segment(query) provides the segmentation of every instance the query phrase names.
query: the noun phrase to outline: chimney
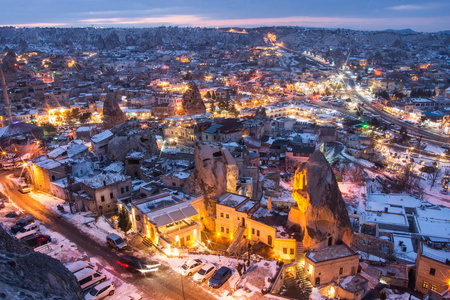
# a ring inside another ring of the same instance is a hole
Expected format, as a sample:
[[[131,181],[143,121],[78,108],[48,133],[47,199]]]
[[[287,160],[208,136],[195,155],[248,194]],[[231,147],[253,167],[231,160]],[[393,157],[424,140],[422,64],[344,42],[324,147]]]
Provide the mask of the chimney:
[[[268,207],[269,213],[272,209],[272,202],[271,197],[269,197],[268,202],[267,209]]]

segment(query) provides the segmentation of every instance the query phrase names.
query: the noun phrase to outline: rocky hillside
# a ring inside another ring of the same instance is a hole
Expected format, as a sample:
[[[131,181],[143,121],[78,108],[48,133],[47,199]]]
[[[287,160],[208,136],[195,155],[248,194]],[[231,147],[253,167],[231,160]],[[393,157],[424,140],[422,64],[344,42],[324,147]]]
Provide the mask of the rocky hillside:
[[[236,46],[256,46],[265,44],[264,39],[269,32],[276,34],[278,41],[283,41],[285,45],[298,50],[306,49],[355,48],[377,49],[384,47],[411,45],[419,47],[447,47],[450,41],[450,35],[444,32],[438,33],[395,32],[391,31],[364,31],[341,29],[327,29],[298,27],[292,26],[290,27],[266,27],[247,29],[248,34],[229,33],[215,28],[175,27],[137,28],[26,28],[0,27],[0,45],[8,46],[19,53],[24,51],[37,50],[45,51],[57,49],[70,52],[91,50],[95,51],[119,49],[129,47],[142,51],[159,48],[187,50],[206,50],[212,47],[228,49],[232,49]]]
[[[41,253],[34,252],[31,248],[9,236],[5,230],[0,226],[0,299],[84,299],[81,289],[72,273],[67,270],[61,262]]]

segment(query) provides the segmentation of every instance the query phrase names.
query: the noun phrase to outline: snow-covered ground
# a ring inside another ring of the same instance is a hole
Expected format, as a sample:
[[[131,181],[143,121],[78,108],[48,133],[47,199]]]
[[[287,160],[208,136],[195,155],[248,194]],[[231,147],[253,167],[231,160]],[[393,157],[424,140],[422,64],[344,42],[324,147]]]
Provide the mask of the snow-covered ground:
[[[46,254],[54,258],[59,260],[64,264],[80,260],[88,261],[98,266],[100,272],[104,273],[109,281],[115,285],[116,289],[114,296],[107,298],[113,300],[128,296],[132,293],[139,293],[138,289],[133,285],[125,283],[119,278],[113,275],[110,271],[112,268],[100,258],[94,257],[90,257],[85,253],[80,251],[77,246],[65,237],[57,232],[50,230],[41,224],[41,232],[52,237],[52,242],[38,248],[39,252]],[[5,207],[0,210],[0,222],[7,231],[12,226],[20,219],[28,215],[11,201],[5,203]],[[90,234],[104,244],[107,231],[114,231],[106,222],[101,219],[96,223],[99,233]],[[61,199],[55,199],[47,195],[33,192],[29,195],[38,200],[49,208],[54,207],[60,203]],[[86,217],[81,217],[76,218],[74,214],[71,220],[74,219],[75,224],[79,224],[82,228],[82,222],[86,221]],[[16,212],[18,216],[14,218],[7,218],[6,215],[11,212]],[[4,187],[0,182],[0,191],[4,191]],[[88,232],[91,231],[96,232],[92,229],[82,231]]]

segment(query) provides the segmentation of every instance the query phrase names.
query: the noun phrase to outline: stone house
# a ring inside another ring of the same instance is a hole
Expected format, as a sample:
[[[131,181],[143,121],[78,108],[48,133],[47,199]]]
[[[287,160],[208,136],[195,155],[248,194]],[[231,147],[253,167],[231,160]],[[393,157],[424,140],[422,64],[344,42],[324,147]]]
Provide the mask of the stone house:
[[[76,135],[76,139],[80,139],[84,141],[90,141],[91,137],[95,135],[96,131],[94,126],[82,126],[77,129],[75,133]]]
[[[110,173],[108,174],[100,174],[85,180],[81,184],[81,189],[86,192],[81,196],[84,205],[91,211],[97,211],[101,215],[107,213],[116,211],[117,207],[117,200],[131,195],[132,189],[131,177],[118,173]]]
[[[341,278],[354,275],[357,273],[359,262],[359,254],[344,244],[330,246],[322,249],[314,249],[307,252],[305,256],[305,270],[309,279],[314,286],[326,285]]]
[[[108,143],[114,136],[114,135],[110,130],[106,130],[102,132],[95,135],[91,137],[92,146],[92,150],[95,155],[106,155],[108,150]]]
[[[48,193],[52,193],[51,182],[62,178],[66,176],[65,170],[65,166],[61,163],[55,160],[42,156],[33,161],[32,167],[32,174],[31,178],[34,185],[36,189]]]
[[[435,296],[441,299],[449,299],[450,257],[450,252],[447,251],[450,249],[450,243],[444,241],[443,239],[433,242],[429,238],[427,242],[421,242],[418,250],[416,262],[416,277],[415,288],[419,291],[424,294],[430,293]]]
[[[133,201],[126,206],[128,211],[132,214],[133,227],[142,233],[155,244],[159,246],[169,255],[177,255],[184,251],[190,246],[201,240],[201,224],[200,220],[205,214],[205,210],[203,201],[203,197],[189,199],[181,198],[174,194],[168,193],[160,194]]]
[[[229,253],[235,251],[233,244],[238,244],[241,240],[246,240],[253,245],[261,243],[264,244],[273,250],[273,255],[278,258],[289,261],[295,259],[296,251],[296,243],[295,239],[287,238],[279,234],[277,230],[278,227],[285,225],[285,217],[281,216],[277,213],[261,206],[259,201],[252,200],[245,196],[230,193],[226,193],[213,200],[216,208],[215,231],[217,235],[224,237],[230,241]]]

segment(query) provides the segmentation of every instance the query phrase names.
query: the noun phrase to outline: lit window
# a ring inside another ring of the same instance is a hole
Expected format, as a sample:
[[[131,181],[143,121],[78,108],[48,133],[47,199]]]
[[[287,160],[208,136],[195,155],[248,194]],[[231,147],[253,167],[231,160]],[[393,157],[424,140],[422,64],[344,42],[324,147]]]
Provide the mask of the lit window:
[[[436,291],[437,289],[436,285],[431,285],[431,290]]]
[[[429,285],[429,283],[424,281],[423,280],[423,284],[422,287],[426,289],[428,289]]]

